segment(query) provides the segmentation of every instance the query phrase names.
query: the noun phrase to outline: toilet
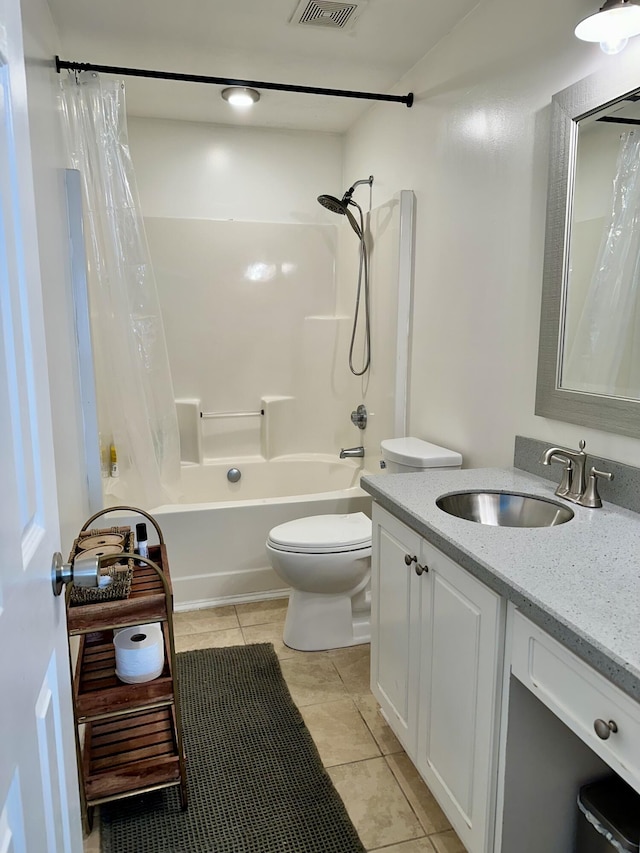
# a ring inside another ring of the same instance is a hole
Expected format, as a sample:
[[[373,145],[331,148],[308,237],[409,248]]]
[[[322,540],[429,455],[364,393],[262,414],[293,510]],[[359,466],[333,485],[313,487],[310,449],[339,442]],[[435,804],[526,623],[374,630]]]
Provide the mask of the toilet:
[[[370,642],[370,585],[372,528],[371,521],[363,512],[304,517],[274,527],[269,534],[265,547],[273,569],[291,588],[283,636],[284,644],[302,652],[345,647]],[[463,461],[460,454],[415,438],[409,437],[382,441],[381,448],[386,470],[393,473],[422,472],[430,468],[460,468]]]

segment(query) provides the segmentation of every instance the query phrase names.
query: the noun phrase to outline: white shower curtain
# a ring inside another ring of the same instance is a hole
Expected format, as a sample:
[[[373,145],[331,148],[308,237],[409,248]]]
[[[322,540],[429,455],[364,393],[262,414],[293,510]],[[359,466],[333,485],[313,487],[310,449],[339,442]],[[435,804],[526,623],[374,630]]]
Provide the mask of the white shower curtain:
[[[152,270],[128,144],[123,82],[102,79],[95,73],[85,72],[70,76],[62,83],[62,104],[71,167],[80,170],[82,180],[92,333],[101,441],[107,455],[113,442],[118,460],[118,476],[105,479],[106,490],[121,500],[148,508],[174,501],[179,495],[180,459],[178,424],[163,325],[154,274]]]
[[[607,395],[640,398],[640,134],[633,130],[622,134],[613,187],[611,215],[607,223],[573,342],[568,343],[561,387]]]

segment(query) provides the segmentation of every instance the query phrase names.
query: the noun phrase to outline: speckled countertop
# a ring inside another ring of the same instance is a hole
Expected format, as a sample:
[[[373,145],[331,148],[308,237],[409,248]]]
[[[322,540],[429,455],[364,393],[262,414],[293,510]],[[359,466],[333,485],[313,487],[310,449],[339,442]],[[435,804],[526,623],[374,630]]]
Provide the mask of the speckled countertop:
[[[522,492],[557,500],[554,495],[555,483],[515,469],[478,469],[364,476],[360,484],[377,502],[499,594],[514,602],[524,614],[631,696],[640,702],[640,514],[606,503],[600,509],[587,509],[568,503],[576,515],[570,522],[551,528],[513,528],[488,526],[454,517],[437,508],[435,500],[445,493],[480,489]]]

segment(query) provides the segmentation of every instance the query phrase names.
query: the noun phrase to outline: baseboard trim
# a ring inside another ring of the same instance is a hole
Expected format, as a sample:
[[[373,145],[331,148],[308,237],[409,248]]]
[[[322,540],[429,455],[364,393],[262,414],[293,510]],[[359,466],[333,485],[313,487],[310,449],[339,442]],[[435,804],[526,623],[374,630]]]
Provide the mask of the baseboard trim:
[[[290,594],[290,588],[285,588],[276,590],[262,591],[253,593],[235,594],[208,599],[183,602],[174,605],[174,610],[178,612],[249,603],[280,598],[288,598]]]

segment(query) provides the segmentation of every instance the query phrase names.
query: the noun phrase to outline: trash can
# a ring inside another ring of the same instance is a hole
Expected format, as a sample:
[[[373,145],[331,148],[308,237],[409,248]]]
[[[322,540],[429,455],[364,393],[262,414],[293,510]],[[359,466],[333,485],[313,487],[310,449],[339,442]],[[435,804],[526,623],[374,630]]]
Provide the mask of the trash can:
[[[579,790],[578,805],[580,813],[578,825],[576,853],[611,853],[615,850],[619,853],[637,853],[640,849],[640,796],[618,776],[611,776],[586,785]]]

